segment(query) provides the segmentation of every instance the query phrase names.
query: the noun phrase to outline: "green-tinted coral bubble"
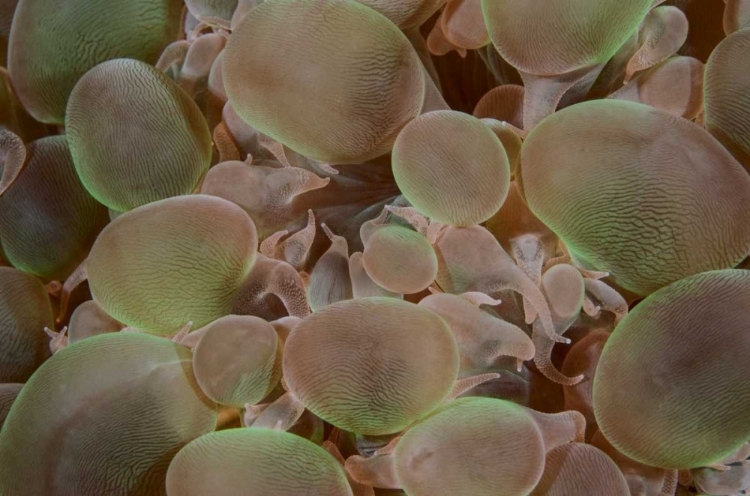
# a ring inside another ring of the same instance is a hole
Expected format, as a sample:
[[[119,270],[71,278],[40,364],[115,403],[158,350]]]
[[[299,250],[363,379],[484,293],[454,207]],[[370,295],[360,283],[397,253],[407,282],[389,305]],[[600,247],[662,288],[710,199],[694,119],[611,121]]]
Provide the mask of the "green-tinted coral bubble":
[[[393,298],[371,297],[338,302],[324,307],[298,324],[286,341],[283,362],[284,379],[291,392],[316,415],[342,429],[358,433],[378,435],[398,432],[432,411],[447,397],[456,380],[459,364],[458,348],[451,331],[442,319],[430,310]]]
[[[706,66],[704,92],[706,129],[725,145],[736,158],[750,171],[750,56],[750,29],[744,29],[732,34],[719,44],[710,57]]]
[[[522,147],[520,179],[527,203],[533,212],[563,240],[575,260],[589,268],[610,272],[618,284],[631,291],[646,295],[674,281],[703,271],[733,267],[750,252],[750,224],[746,221],[750,207],[750,177],[737,161],[705,130],[691,122],[645,105],[611,100],[598,100],[571,106],[547,118],[530,133]]]
[[[117,59],[100,64],[85,74],[76,85],[70,96],[65,120],[69,143],[76,169],[83,183],[94,197],[111,209],[123,212],[153,201],[192,192],[211,161],[212,143],[209,128],[197,105],[166,75],[145,63],[128,59]]]
[[[546,75],[564,74],[579,68],[606,62],[637,29],[654,0],[570,0],[563,2],[555,0],[481,0],[487,27],[493,43],[505,60],[518,69],[531,74]]]
[[[7,258],[16,267],[44,278],[64,279],[85,259],[96,237],[108,221],[106,208],[94,200],[82,185],[74,167],[68,144],[64,136],[55,136],[31,142],[27,147],[27,162],[16,181],[0,199],[0,240]]]
[[[193,439],[213,429],[216,422],[216,406],[201,394],[192,374],[191,355],[189,349],[165,339],[136,333],[116,333],[92,337],[62,350],[45,363],[26,384],[15,401],[0,433],[0,493],[7,495],[91,496],[112,495],[164,495],[165,476],[170,461],[180,448]]]
[[[399,480],[408,494],[416,496],[445,496],[463,494],[478,496],[525,496],[535,486],[542,474],[545,452],[543,440],[535,421],[522,407],[507,401],[488,398],[463,398],[449,404],[439,412],[408,430],[396,447],[396,469]]]
[[[93,247],[87,263],[90,288],[94,298],[108,314],[119,321],[144,331],[165,335],[174,334],[189,321],[197,328],[229,313],[240,285],[254,263],[257,247],[257,235],[252,219],[239,207],[228,201],[206,195],[190,195],[163,200],[137,208],[118,217],[103,230]]]
[[[272,0],[253,8],[234,30],[226,46],[223,64],[224,80],[229,101],[238,115],[253,127],[305,156],[330,163],[339,163],[379,156],[389,152],[400,129],[421,111],[424,93],[424,70],[419,58],[407,39],[394,24],[377,12],[352,0],[316,0],[305,2],[294,0]]]
[[[54,320],[51,303],[44,287],[38,279],[31,275],[9,267],[0,267],[0,343],[0,383],[25,382],[49,355],[48,339],[43,331],[44,327],[54,328]]]
[[[599,429],[620,452],[644,464],[663,468],[684,469],[705,466],[726,456],[744,444],[750,437],[748,414],[750,410],[750,362],[746,359],[750,350],[750,329],[747,324],[750,313],[750,272],[736,269],[708,272],[689,277],[668,286],[646,298],[621,321],[605,345],[594,378],[594,410]]]
[[[181,0],[21,0],[16,11],[10,35],[9,56],[9,71],[20,100],[35,118],[46,123],[62,124],[68,97],[79,78],[96,65],[107,60],[126,57],[155,63],[164,47],[179,36],[183,7]]]
[[[219,487],[223,496],[290,496],[295,495],[322,496],[352,496],[342,466],[322,448],[303,438],[293,434],[272,430],[252,428],[226,430],[207,434],[195,440],[183,448],[172,461],[167,474],[166,490],[168,496],[203,496],[215,493]]]

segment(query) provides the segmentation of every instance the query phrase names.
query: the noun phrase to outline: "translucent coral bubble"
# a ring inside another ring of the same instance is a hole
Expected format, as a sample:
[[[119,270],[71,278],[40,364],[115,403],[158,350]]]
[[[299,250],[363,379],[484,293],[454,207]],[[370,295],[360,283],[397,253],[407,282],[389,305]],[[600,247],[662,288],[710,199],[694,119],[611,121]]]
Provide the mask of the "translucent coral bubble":
[[[0,267],[0,341],[4,344],[0,348],[0,383],[25,382],[49,355],[48,339],[42,331],[45,327],[54,328],[54,321],[51,304],[47,293],[40,281],[33,276],[9,267]]]
[[[284,377],[289,390],[316,415],[342,429],[358,433],[376,435],[398,432],[434,409],[447,397],[456,379],[459,365],[458,348],[450,330],[440,317],[428,310],[396,299],[375,297],[344,301],[330,305],[318,311],[298,324],[287,339],[283,362]]]
[[[213,17],[223,19],[228,21],[232,19],[233,14],[238,4],[238,0],[185,0],[185,5],[190,13],[197,18],[206,17]]]
[[[626,479],[612,460],[600,450],[592,446],[579,443],[570,443],[556,448],[548,453],[545,464],[544,472],[540,481],[530,496],[557,496],[582,495],[630,496],[630,492]]]
[[[281,344],[272,325],[258,317],[230,315],[219,319],[208,325],[194,350],[193,364],[197,381],[208,397],[220,404],[242,407],[246,404],[254,405],[264,398],[278,383],[281,377]]]
[[[396,448],[396,469],[399,480],[409,496],[435,496],[463,494],[478,496],[526,496],[540,479],[544,465],[545,447],[539,430],[532,417],[521,407],[507,401],[485,398],[464,398],[456,401],[406,432]]]
[[[4,494],[28,494],[97,496],[102,495],[162,494],[169,461],[183,445],[200,435],[213,429],[216,421],[215,405],[202,395],[192,375],[190,350],[163,338],[134,333],[117,333],[93,337],[64,349],[48,360],[26,384],[13,405],[0,435],[0,491]]]
[[[563,240],[574,260],[587,268],[610,272],[619,285],[633,292],[645,295],[686,276],[704,271],[733,267],[750,251],[750,225],[746,221],[750,200],[750,177],[722,146],[700,127],[688,121],[643,105],[612,100],[599,100],[569,107],[546,119],[530,133],[523,146],[521,160],[522,189],[530,209]]]
[[[750,171],[750,58],[747,54],[750,50],[750,29],[744,29],[734,33],[719,44],[711,55],[706,66],[704,90],[705,118],[706,129],[712,134]]]
[[[635,0],[624,2],[617,0],[578,0],[562,2],[554,0],[483,0],[482,4],[486,23],[493,43],[505,60],[518,69],[530,74],[545,75],[563,74],[584,67],[606,62],[637,29],[652,4],[652,0]]]
[[[0,385],[0,428],[1,428],[15,400],[23,386],[21,383],[4,383]]]
[[[420,112],[424,95],[424,71],[419,58],[404,35],[382,15],[352,0],[318,0],[302,3],[292,0],[275,0],[266,2],[251,10],[235,29],[226,47],[223,66],[226,89],[230,103],[240,117],[255,128],[303,155],[325,162],[337,163],[374,157],[389,152],[400,129]]]
[[[363,265],[370,278],[380,286],[395,293],[408,294],[417,293],[427,288],[436,278],[438,267],[438,261],[434,250],[425,237],[413,230],[397,225],[383,225],[375,228],[368,238],[364,240]]]
[[[500,209],[507,195],[510,184],[510,168],[507,156],[501,142],[489,128],[479,120],[469,115],[453,111],[435,111],[420,116],[407,125],[399,135],[393,150],[393,170],[396,181],[405,198],[419,211],[432,219],[442,223],[460,226],[469,226],[483,222]]]
[[[211,158],[212,141],[208,126],[197,105],[163,73],[142,62],[126,59],[117,59],[100,64],[85,74],[72,91],[68,104],[65,124],[71,151],[79,176],[92,195],[111,209],[123,212],[150,202],[192,192],[200,178],[208,168]]]
[[[736,450],[750,438],[750,427],[746,420],[750,402],[750,391],[747,380],[750,364],[745,358],[750,348],[750,337],[747,332],[747,316],[750,309],[750,273],[739,269],[708,272],[689,277],[668,286],[646,298],[622,320],[605,345],[594,378],[594,411],[601,433],[622,453],[644,464],[665,468],[684,469],[708,465]]]
[[[420,26],[426,21],[439,9],[444,0],[356,0],[360,3],[364,4],[382,14],[402,29],[415,28]]]
[[[215,493],[219,487],[223,496],[288,496],[305,494],[311,496],[351,496],[352,492],[343,470],[338,461],[322,448],[303,438],[289,433],[257,428],[229,429],[204,435],[184,447],[175,457],[169,467],[167,475],[166,488],[168,496],[202,496]]]
[[[46,123],[62,124],[68,97],[79,78],[96,65],[107,60],[124,57],[155,63],[164,46],[178,37],[182,18],[183,2],[175,0],[24,0],[19,3],[11,30],[9,52],[9,71],[20,100],[35,118]]]
[[[68,276],[86,256],[97,235],[108,221],[107,210],[92,198],[81,183],[76,173],[65,136],[55,136],[31,142],[26,148],[26,164],[14,183],[0,199],[0,226],[3,250],[11,263],[18,268],[44,278],[62,279]]]
[[[68,326],[68,343],[72,344],[78,341],[100,334],[118,332],[125,326],[107,314],[96,301],[89,300],[78,306],[72,314]]]
[[[257,234],[251,218],[239,207],[228,201],[204,195],[195,195],[172,198],[149,204],[119,216],[103,230],[93,247],[87,263],[90,288],[95,299],[109,315],[128,325],[152,333],[170,336],[190,320],[197,329],[230,312],[237,290],[254,263],[257,247]]]

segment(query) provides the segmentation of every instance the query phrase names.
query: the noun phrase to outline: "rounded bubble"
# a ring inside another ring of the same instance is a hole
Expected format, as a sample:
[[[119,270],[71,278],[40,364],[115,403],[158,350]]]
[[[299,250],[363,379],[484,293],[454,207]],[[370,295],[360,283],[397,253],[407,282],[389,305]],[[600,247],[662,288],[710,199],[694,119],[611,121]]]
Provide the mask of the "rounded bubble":
[[[479,120],[469,115],[453,111],[434,111],[420,116],[407,125],[397,138],[393,151],[393,171],[396,182],[405,198],[420,212],[438,222],[459,226],[468,226],[484,222],[499,210],[507,196],[510,185],[510,165],[502,144],[490,128]]]
[[[53,136],[32,142],[27,147],[27,162],[17,179],[0,199],[0,230],[2,234],[2,247],[9,261],[18,268],[46,279],[64,279],[84,260],[97,235],[108,221],[107,209],[94,200],[84,187],[76,173],[67,141],[65,136]]]
[[[424,70],[418,56],[407,39],[394,24],[377,12],[352,0],[315,0],[307,2],[292,0],[273,0],[253,8],[234,30],[225,50],[223,66],[226,89],[229,101],[239,116],[251,126],[309,158],[331,163],[338,163],[378,156],[389,152],[401,128],[421,111],[424,92]]]
[[[9,39],[9,72],[18,96],[26,109],[39,121],[62,125],[68,97],[79,78],[99,63],[116,58],[132,58],[155,64],[164,47],[179,36],[184,4],[179,0],[22,0],[16,10]]]
[[[705,70],[704,100],[706,129],[728,148],[750,173],[750,56],[750,29],[744,29],[734,33],[721,42],[712,53]]]
[[[215,405],[201,395],[192,373],[190,350],[169,340],[138,333],[116,333],[93,337],[63,349],[44,364],[25,385],[11,408],[0,436],[0,494],[99,496],[103,495],[162,494],[169,461],[180,448],[193,439],[213,429],[217,418]]]
[[[450,329],[435,313],[411,303],[384,297],[372,297],[334,303],[307,317],[295,327],[286,342],[283,361],[284,378],[290,391],[312,412],[339,428],[356,433],[378,435],[398,432],[436,408],[447,396],[456,381],[459,365],[458,348]]]
[[[312,496],[351,496],[352,492],[341,465],[322,448],[299,436],[284,432],[255,428],[242,428],[210,433],[196,439],[184,447],[174,458],[167,473],[166,488],[167,496],[202,496],[216,493],[218,486],[223,496],[283,496],[301,494]]]
[[[202,17],[214,17],[226,20],[231,20],[235,10],[238,4],[238,0],[185,0],[185,4],[189,12],[197,18]]]
[[[443,0],[356,0],[359,2],[373,9],[382,14],[402,29],[415,28],[420,26],[432,16],[443,4]]]
[[[750,250],[750,224],[746,221],[750,207],[750,178],[740,165],[710,134],[691,122],[641,104],[611,100],[599,100],[575,105],[552,115],[532,130],[523,145],[521,159],[521,188],[532,211],[564,241],[575,261],[588,268],[610,272],[618,284],[635,293],[646,295],[670,283],[695,273],[735,266]]]
[[[197,381],[206,395],[217,403],[239,407],[260,402],[278,383],[281,377],[280,355],[282,346],[272,325],[258,317],[230,315],[219,319],[208,325],[194,350],[193,364]]]
[[[191,192],[210,164],[212,151],[211,135],[207,124],[197,105],[166,75],[145,63],[128,59],[117,59],[100,64],[85,74],[71,92],[65,121],[67,135],[76,169],[84,185],[95,198],[113,210],[123,212],[154,201]]]
[[[604,452],[590,445],[579,443],[568,443],[549,451],[546,458],[544,472],[539,483],[530,496],[559,496],[582,495],[628,496],[631,494],[626,480],[618,467]]]
[[[576,0],[561,2],[554,0],[482,0],[485,21],[493,44],[504,59],[521,71],[542,76],[564,74],[583,67],[607,62],[637,29],[652,4],[652,0]]]
[[[32,374],[49,356],[48,338],[43,331],[44,327],[54,328],[54,320],[52,308],[47,292],[39,280],[33,276],[9,267],[0,267],[0,341],[4,344],[0,348],[0,383],[24,383]]]
[[[405,491],[411,496],[445,496],[469,493],[474,496],[526,496],[534,487],[543,473],[545,452],[542,436],[534,420],[522,407],[507,401],[488,398],[464,398],[452,402],[435,414],[407,431],[396,447],[396,471]]]
[[[137,208],[118,217],[103,230],[92,248],[87,264],[90,289],[94,298],[110,316],[126,324],[147,332],[164,335],[172,335],[189,321],[197,329],[229,313],[238,289],[254,263],[257,247],[257,234],[252,219],[239,207],[228,201],[206,195],[192,195],[167,199]]]
[[[708,465],[735,451],[750,438],[750,425],[747,421],[747,412],[750,408],[750,387],[746,379],[750,374],[750,363],[745,358],[750,350],[747,317],[750,312],[750,272],[742,270],[721,270],[694,275],[670,285],[651,295],[634,308],[619,324],[605,345],[594,378],[594,411],[600,430],[618,451],[644,464],[663,468],[684,469]]]
[[[385,225],[375,229],[371,236],[364,242],[365,247],[362,260],[364,268],[372,280],[380,286],[395,293],[406,294],[417,293],[427,288],[436,278],[438,266],[437,258],[434,250],[425,237],[413,230],[397,225]]]

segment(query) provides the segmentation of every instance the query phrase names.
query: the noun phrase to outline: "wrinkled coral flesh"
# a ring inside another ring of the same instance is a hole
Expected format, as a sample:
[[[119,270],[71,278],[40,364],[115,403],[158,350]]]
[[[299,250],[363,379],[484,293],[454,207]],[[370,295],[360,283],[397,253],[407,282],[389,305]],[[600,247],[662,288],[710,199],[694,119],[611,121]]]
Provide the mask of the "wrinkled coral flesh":
[[[0,0],[0,496],[750,496],[750,0]]]

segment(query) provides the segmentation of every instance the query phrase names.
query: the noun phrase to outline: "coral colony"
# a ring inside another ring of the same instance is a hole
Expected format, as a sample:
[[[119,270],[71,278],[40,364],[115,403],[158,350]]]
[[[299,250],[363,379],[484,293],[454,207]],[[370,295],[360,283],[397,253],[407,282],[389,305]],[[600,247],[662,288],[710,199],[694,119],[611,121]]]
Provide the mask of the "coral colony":
[[[750,494],[750,0],[0,0],[0,496],[736,496]]]

